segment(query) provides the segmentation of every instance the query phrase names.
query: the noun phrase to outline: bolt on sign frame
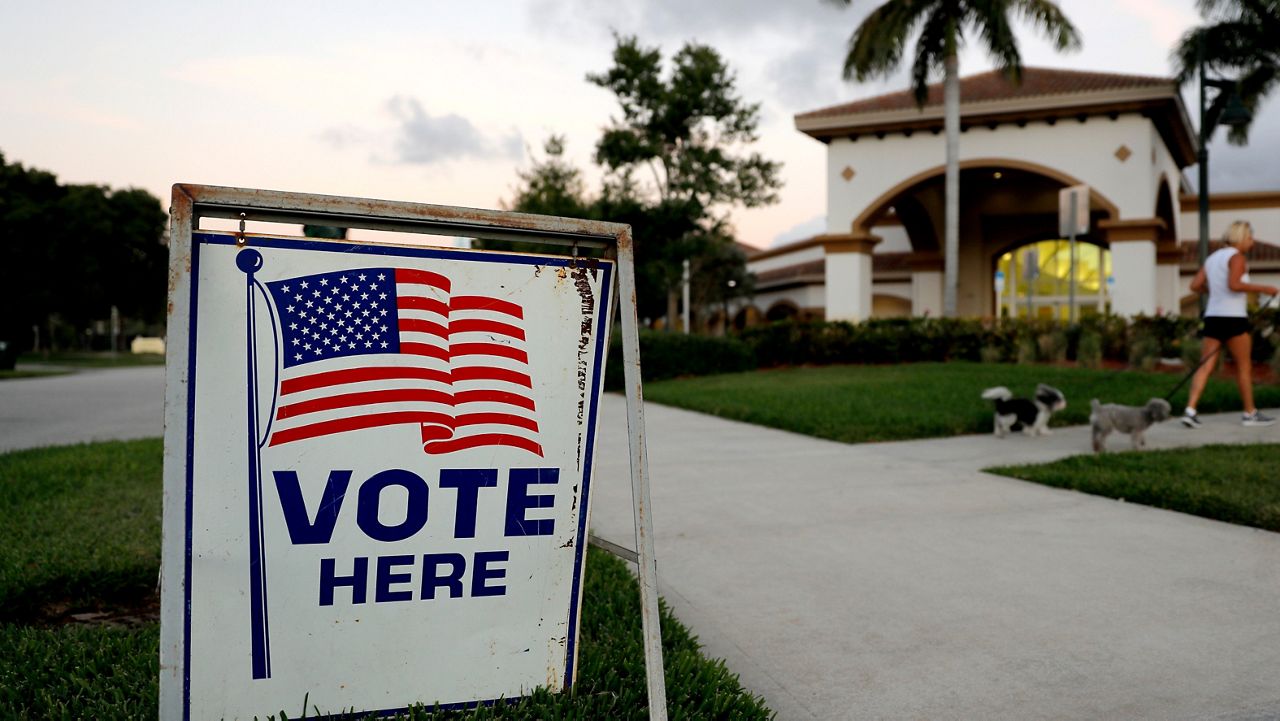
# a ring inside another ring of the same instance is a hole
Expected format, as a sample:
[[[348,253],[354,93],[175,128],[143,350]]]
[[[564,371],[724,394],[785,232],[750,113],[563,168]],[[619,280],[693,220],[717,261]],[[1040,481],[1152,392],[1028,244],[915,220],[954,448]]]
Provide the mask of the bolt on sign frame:
[[[666,720],[666,708],[656,568],[642,401],[633,243],[630,227],[624,224],[404,202],[176,183],[172,194],[168,315],[172,327],[185,325],[192,309],[194,238],[204,217],[241,221],[235,244],[252,247],[255,237],[244,235],[244,221],[308,224],[534,243],[570,249],[575,257],[579,248],[601,249],[603,256],[617,264],[617,281],[612,300],[621,322],[636,552],[591,536],[591,542],[638,564],[650,718]],[[167,350],[164,529],[160,667],[160,717],[187,718],[190,663],[184,625],[190,623],[190,601],[185,597],[190,559],[186,540],[191,508],[185,468],[195,440],[188,427],[188,370],[194,349],[186,332],[170,332]],[[261,264],[261,256],[241,251],[236,261],[253,285],[253,257]],[[358,241],[309,239],[319,244],[366,245]],[[254,667],[255,679],[271,675],[269,665]],[[243,594],[246,589],[223,589]]]

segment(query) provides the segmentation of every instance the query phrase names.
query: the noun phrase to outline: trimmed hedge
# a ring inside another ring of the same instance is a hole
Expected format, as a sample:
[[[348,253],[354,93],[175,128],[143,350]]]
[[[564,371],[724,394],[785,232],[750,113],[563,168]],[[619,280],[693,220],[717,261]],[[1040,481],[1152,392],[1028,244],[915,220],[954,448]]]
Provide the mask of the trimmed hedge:
[[[642,330],[639,337],[642,375],[642,381],[660,380],[682,376],[719,374],[752,370],[758,367],[753,351],[747,344],[737,338],[679,334]],[[621,335],[615,334],[610,343],[605,376],[605,390],[621,390],[624,384]]]
[[[1149,371],[1163,358],[1178,358],[1194,364],[1199,359],[1198,319],[1175,316],[1139,316],[1129,320],[1114,316],[1090,316],[1073,325],[1052,320],[904,318],[872,319],[861,322],[787,321],[751,327],[730,338],[641,331],[642,376],[644,381],[735,372],[773,366],[964,361],[1023,363],[1074,360],[1087,367],[1096,367],[1106,360]],[[1280,335],[1268,333],[1279,315],[1273,308],[1254,314],[1254,361],[1265,362],[1275,357]],[[622,388],[621,344],[615,335],[606,372],[606,389],[614,390]]]

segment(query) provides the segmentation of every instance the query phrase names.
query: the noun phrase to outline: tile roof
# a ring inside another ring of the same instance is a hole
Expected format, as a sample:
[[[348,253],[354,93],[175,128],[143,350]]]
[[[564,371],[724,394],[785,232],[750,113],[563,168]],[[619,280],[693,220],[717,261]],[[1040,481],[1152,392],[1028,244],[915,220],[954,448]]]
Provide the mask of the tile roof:
[[[1014,85],[999,71],[995,70],[960,78],[960,92],[962,104],[1035,97],[1118,90],[1167,87],[1172,91],[1176,86],[1172,78],[1028,67],[1023,66],[1021,85]],[[798,114],[796,120],[827,118],[858,114],[912,109],[917,108],[913,92],[909,89]],[[943,102],[942,83],[929,84],[927,106],[941,106]]]

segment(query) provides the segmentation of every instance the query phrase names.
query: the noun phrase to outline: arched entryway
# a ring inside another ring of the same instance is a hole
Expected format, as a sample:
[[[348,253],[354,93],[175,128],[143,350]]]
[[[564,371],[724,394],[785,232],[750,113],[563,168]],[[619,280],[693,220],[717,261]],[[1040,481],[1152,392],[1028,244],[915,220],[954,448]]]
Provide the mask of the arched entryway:
[[[764,318],[768,322],[775,322],[796,319],[800,314],[800,310],[793,302],[783,300],[775,302],[767,311]]]
[[[1058,199],[1061,188],[1080,183],[1078,179],[1053,168],[1021,160],[1002,158],[982,158],[961,162],[961,181],[957,305],[960,316],[993,316],[998,311],[993,286],[994,261],[1011,249],[1036,241],[1058,237]],[[854,237],[875,236],[879,225],[900,225],[907,237],[913,255],[912,292],[913,314],[940,315],[943,277],[941,262],[944,234],[945,166],[938,166],[900,182],[865,208],[852,223],[851,233]],[[1119,218],[1119,208],[1095,189],[1090,191],[1090,232],[1078,238],[1082,245],[1106,246],[1106,240],[1098,224]]]

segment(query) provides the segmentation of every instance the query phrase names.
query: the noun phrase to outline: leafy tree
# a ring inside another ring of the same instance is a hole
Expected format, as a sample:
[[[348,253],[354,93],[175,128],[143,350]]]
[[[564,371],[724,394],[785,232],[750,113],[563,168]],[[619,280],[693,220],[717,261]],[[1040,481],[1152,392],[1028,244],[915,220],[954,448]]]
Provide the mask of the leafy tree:
[[[6,163],[0,154],[0,307],[0,338],[23,348],[33,347],[33,326],[39,327],[48,342],[76,343],[91,322],[109,317],[112,305],[118,308],[128,327],[140,332],[148,325],[157,332],[164,320],[167,255],[162,239],[167,219],[158,199],[141,189],[115,190],[93,185],[60,185],[52,173]]]
[[[618,205],[632,204],[643,211],[643,223],[635,223],[637,253],[646,265],[645,278],[667,295],[667,318],[675,319],[683,259],[705,259],[694,265],[705,266],[718,257],[723,263],[734,256],[722,253],[720,247],[731,240],[726,217],[734,206],[755,207],[777,202],[780,164],[745,149],[757,139],[759,105],[745,102],[737,93],[734,74],[715,49],[690,41],[672,57],[670,72],[665,72],[660,49],[642,47],[635,37],[616,36],[612,67],[604,72],[587,76],[588,81],[615,93],[622,114],[606,128],[596,147],[595,161],[608,170],[605,195]]]
[[[919,30],[911,69],[915,99],[922,108],[927,100],[929,75],[941,69],[944,77],[944,122],[946,142],[944,276],[944,316],[956,316],[958,258],[959,178],[959,81],[958,54],[967,33],[977,34],[1000,69],[1015,83],[1020,79],[1021,59],[1010,16],[1014,14],[1045,33],[1058,50],[1078,49],[1081,41],[1075,28],[1054,2],[1047,0],[887,0],[868,15],[850,37],[844,64],[844,77],[862,82],[872,77],[892,75],[903,60],[909,40]],[[829,0],[847,7],[853,0]]]
[[[521,184],[509,206],[513,210],[524,212],[579,218],[594,218],[598,212],[588,199],[580,171],[564,158],[566,143],[564,136],[552,135],[544,144],[545,159],[541,161],[535,160],[530,170],[517,172]]]
[[[302,226],[303,236],[310,238],[316,238],[336,240],[343,240],[347,238],[348,229],[344,227],[321,225],[312,225],[308,224]]]
[[[683,261],[690,258],[693,271],[691,294],[695,307],[726,300],[752,291],[743,253],[734,243],[727,217],[729,209],[738,205],[750,207],[776,202],[779,165],[742,149],[755,141],[759,106],[744,103],[735,93],[733,75],[713,48],[690,43],[674,56],[671,72],[664,74],[660,51],[640,47],[635,38],[617,38],[612,68],[587,80],[615,92],[623,114],[605,129],[596,147],[596,161],[606,169],[602,185],[596,194],[587,189],[581,170],[565,159],[565,138],[553,135],[529,170],[518,173],[520,183],[507,207],[515,211],[613,221],[631,225],[635,250],[638,312],[641,318],[676,317]],[[477,241],[478,247],[535,251],[546,249],[509,242]]]
[[[1208,22],[1185,33],[1172,54],[1179,80],[1185,84],[1197,76],[1201,49],[1207,71],[1239,77],[1237,90],[1245,107],[1254,112],[1264,98],[1280,84],[1280,0],[1198,0],[1197,5]],[[1234,145],[1246,144],[1251,122],[1230,128],[1229,139]]]

